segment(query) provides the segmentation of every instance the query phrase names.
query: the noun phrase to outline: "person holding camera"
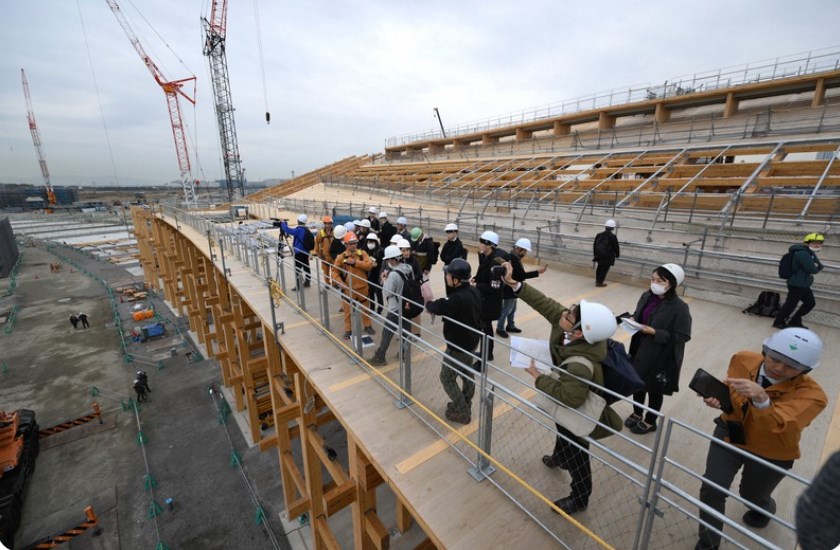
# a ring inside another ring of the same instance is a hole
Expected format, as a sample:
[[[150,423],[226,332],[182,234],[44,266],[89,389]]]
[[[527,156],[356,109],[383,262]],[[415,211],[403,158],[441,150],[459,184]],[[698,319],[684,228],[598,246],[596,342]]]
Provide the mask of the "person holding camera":
[[[293,291],[297,290],[301,284],[305,287],[309,287],[311,283],[310,253],[314,246],[314,239],[309,229],[306,225],[309,217],[305,214],[300,214],[297,218],[298,225],[292,229],[288,224],[288,220],[283,220],[280,222],[281,238],[283,233],[293,236],[293,245],[297,286],[291,290]]]
[[[801,457],[799,445],[802,432],[826,407],[827,399],[823,389],[807,374],[819,366],[824,342],[814,333],[804,328],[789,328],[777,332],[763,341],[762,353],[741,350],[731,358],[725,383],[728,387],[733,411],[723,413],[715,421],[714,438],[731,444],[784,470],[790,470],[795,460]],[[754,528],[765,528],[776,510],[776,503],[770,495],[785,476],[757,461],[746,457],[712,441],[709,446],[703,483],[699,495],[702,503],[724,515],[726,495],[712,484],[728,489],[738,471],[743,469],[738,493],[753,506],[742,517],[744,524]],[[723,521],[700,509],[700,519],[713,528],[700,524],[696,550],[718,549]],[[721,402],[712,396],[703,400],[710,408],[721,409]]]
[[[347,232],[343,240],[347,249],[337,257],[332,269],[332,275],[333,285],[337,288],[341,288],[345,295],[347,301],[344,305],[344,326],[345,330],[344,339],[349,340],[352,334],[351,313],[353,300],[359,304],[362,315],[362,322],[365,332],[370,335],[375,334],[367,309],[369,288],[368,287],[368,273],[373,267],[373,262],[366,252],[358,249],[359,240],[353,232]]]
[[[494,231],[484,231],[480,236],[478,249],[479,257],[479,265],[473,280],[482,297],[482,320],[484,333],[490,337],[488,341],[487,360],[493,360],[494,342],[492,337],[494,332],[492,323],[500,317],[502,305],[502,279],[505,273],[505,253],[497,248],[499,243],[499,236]],[[481,365],[479,360],[476,364],[476,370],[480,370]]]

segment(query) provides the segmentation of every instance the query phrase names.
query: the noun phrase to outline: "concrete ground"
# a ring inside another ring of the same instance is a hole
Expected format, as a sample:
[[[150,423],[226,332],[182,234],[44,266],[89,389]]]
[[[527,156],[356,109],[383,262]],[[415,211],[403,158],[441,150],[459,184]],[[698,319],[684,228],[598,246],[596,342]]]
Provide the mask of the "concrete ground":
[[[37,466],[26,493],[22,524],[16,535],[16,547],[20,548],[45,536],[60,533],[82,522],[86,505],[92,504],[100,518],[101,535],[92,538],[90,531],[72,542],[74,548],[155,548],[160,541],[170,548],[288,548],[279,517],[282,500],[276,454],[248,447],[235,423],[219,424],[220,395],[208,392],[210,385],[219,383],[219,366],[212,360],[190,361],[172,324],[167,324],[167,335],[145,343],[132,343],[129,348],[137,362],[131,365],[124,362],[106,288],[66,262],[60,274],[50,274],[49,264],[58,258],[43,247],[22,249],[24,255],[14,294],[0,298],[0,317],[17,305],[18,313],[11,334],[0,333],[0,373],[0,409],[32,408],[42,428],[87,414],[95,400],[105,412],[102,425],[93,424],[43,439]],[[115,288],[135,281],[125,268],[98,261],[65,247],[55,251],[99,275]],[[133,412],[122,407],[133,396],[132,381],[137,369],[148,371],[152,400],[139,408],[140,429],[147,440],[144,457],[138,441],[138,421]],[[163,511],[155,518],[148,517],[153,494],[144,488],[146,465],[156,483],[153,497]],[[86,311],[92,326],[86,330],[71,328],[69,314]],[[131,303],[118,304],[125,331],[137,323],[130,320]],[[161,301],[151,300],[156,310],[174,321],[175,317]],[[244,474],[231,465],[232,448],[240,455]],[[264,509],[267,524],[258,524],[256,499]],[[167,498],[175,499],[172,512],[164,503]],[[177,348],[177,356],[170,356],[171,347]]]

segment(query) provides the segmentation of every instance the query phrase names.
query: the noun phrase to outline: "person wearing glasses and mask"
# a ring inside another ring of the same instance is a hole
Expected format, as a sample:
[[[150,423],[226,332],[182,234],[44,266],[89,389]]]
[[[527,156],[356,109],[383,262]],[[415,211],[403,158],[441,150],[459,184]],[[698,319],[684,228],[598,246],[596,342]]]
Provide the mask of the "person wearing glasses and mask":
[[[650,289],[641,294],[632,319],[642,326],[632,337],[629,352],[633,358],[635,368],[646,385],[644,390],[634,393],[633,398],[638,405],[634,407],[634,412],[626,419],[625,424],[634,434],[646,434],[656,430],[656,415],[649,410],[643,415],[642,406],[647,396],[648,407],[656,411],[661,410],[665,396],[677,392],[685,345],[691,338],[692,320],[688,306],[676,293],[677,286],[683,283],[685,272],[679,265],[670,263],[656,268],[651,276]]]

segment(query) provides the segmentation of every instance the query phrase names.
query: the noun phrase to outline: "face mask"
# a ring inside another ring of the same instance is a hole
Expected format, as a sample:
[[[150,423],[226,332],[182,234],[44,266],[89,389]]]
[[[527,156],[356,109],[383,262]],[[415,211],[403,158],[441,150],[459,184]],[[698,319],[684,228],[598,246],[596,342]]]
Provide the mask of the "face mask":
[[[651,283],[650,285],[650,289],[653,294],[659,296],[664,295],[667,291],[669,287],[663,284]]]
[[[376,248],[376,244],[372,242],[370,242],[367,244],[367,248],[370,250],[374,250]]]
[[[815,252],[817,252],[821,250],[821,245],[815,245],[811,244],[813,245],[809,245],[809,249]]]

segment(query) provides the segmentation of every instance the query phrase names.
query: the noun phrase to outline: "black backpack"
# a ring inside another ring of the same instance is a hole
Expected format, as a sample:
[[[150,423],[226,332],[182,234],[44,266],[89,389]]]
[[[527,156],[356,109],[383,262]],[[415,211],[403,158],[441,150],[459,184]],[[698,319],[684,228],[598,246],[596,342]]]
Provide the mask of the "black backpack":
[[[622,343],[608,338],[607,343],[607,355],[601,364],[604,378],[604,387],[622,396],[627,396],[644,389],[645,385],[634,366],[633,361]],[[605,392],[601,394],[608,404],[618,401],[618,397]]]
[[[794,273],[793,262],[794,252],[789,250],[786,254],[783,255],[779,262],[778,269],[778,273],[779,277],[786,280],[792,277]]]
[[[754,304],[743,310],[743,313],[767,317],[776,317],[781,309],[780,300],[780,293],[773,291],[762,291]]]
[[[598,235],[594,245],[594,249],[596,257],[602,257],[600,258],[608,257],[614,254],[613,248],[610,243],[609,234],[607,231]]]
[[[403,281],[403,286],[401,295],[403,299],[403,314],[404,318],[411,319],[415,318],[421,314],[424,310],[424,299],[421,290],[421,283],[413,277],[409,277],[398,271],[396,273],[400,276]]]
[[[302,241],[303,246],[306,251],[310,251],[314,250],[315,246],[315,240],[314,236],[311,231],[307,228],[305,228],[305,232]]]

